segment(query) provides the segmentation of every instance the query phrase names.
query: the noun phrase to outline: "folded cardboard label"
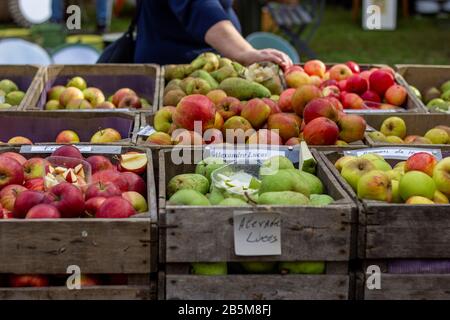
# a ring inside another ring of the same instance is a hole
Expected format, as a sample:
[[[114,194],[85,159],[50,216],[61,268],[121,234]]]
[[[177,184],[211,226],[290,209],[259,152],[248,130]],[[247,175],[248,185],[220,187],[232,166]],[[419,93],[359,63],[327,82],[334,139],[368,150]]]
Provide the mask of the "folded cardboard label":
[[[138,131],[138,135],[141,136],[147,136],[147,137],[156,132],[156,131],[152,126],[148,125],[140,129],[140,131]]]
[[[234,211],[234,240],[235,254],[239,256],[268,256],[281,255],[281,214],[277,212],[263,212],[241,211]]]
[[[120,146],[86,145],[74,145],[79,149],[81,153],[107,154],[122,154],[122,147]],[[52,153],[63,145],[23,145],[20,150],[20,153]]]
[[[411,156],[417,153],[421,152],[425,152],[435,156],[438,161],[442,160],[442,153],[440,149],[430,149],[416,148],[394,147],[383,147],[381,148],[370,148],[366,149],[350,150],[344,151],[345,156],[346,155],[361,156],[365,154],[377,154],[384,157],[385,159],[389,159],[406,160]]]

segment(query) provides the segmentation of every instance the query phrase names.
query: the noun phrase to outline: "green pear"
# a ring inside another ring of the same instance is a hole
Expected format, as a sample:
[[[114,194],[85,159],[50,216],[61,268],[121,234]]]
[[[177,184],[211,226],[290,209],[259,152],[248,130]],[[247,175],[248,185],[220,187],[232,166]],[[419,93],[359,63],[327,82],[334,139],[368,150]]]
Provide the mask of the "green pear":
[[[219,69],[215,71],[211,72],[211,76],[215,79],[216,82],[220,83],[227,78],[236,77],[238,76],[238,74],[234,69],[232,65],[226,65],[228,66],[224,66]]]
[[[166,85],[164,89],[164,94],[165,94],[169,91],[177,89],[181,89],[181,84],[182,80],[180,79],[171,79]]]
[[[431,110],[444,108],[447,102],[440,98],[436,98],[434,99],[433,99],[427,103],[427,108],[431,109]]]
[[[263,205],[307,205],[311,202],[306,196],[302,194],[297,192],[287,191],[283,191],[279,192],[267,192],[260,194],[258,200],[258,204]]]
[[[274,273],[275,272],[276,262],[255,262],[251,261],[253,262],[241,262],[241,266],[243,267],[245,271],[249,273],[262,274]]]
[[[25,93],[21,91],[13,91],[9,93],[8,93],[5,98],[5,102],[11,105],[15,106],[19,105],[22,101],[25,95]]]
[[[209,206],[211,205],[209,201],[206,197],[206,196],[195,190],[188,189],[178,190],[175,194],[172,195],[168,201],[169,206],[170,205],[176,205],[197,206]]]
[[[12,81],[8,79],[5,79],[0,81],[0,90],[7,94],[14,91],[18,91],[19,90],[17,85]]]
[[[197,165],[195,171],[196,174],[200,174],[204,176],[208,179],[209,182],[211,182],[211,173],[215,170],[224,166],[224,160],[220,158],[209,157],[200,161]]]
[[[6,103],[0,103],[0,110],[3,109],[8,109],[12,107],[10,104]]]
[[[172,178],[169,182],[167,186],[167,193],[169,197],[176,193],[178,191],[184,189],[190,189],[195,190],[203,194],[208,193],[209,189],[209,183],[207,178],[202,175],[198,174],[181,174]]]
[[[246,73],[247,68],[241,65],[240,63],[236,62],[232,62],[232,65],[236,72],[240,75],[244,75],[245,71]]]
[[[262,177],[261,184],[259,191],[260,195],[267,192],[288,191],[292,191],[301,193],[305,195],[305,196],[309,196],[310,192],[309,193],[310,188],[307,184],[307,182],[301,179],[299,175],[292,174],[291,169],[282,169],[271,175],[267,175]]]
[[[441,99],[442,99],[447,102],[450,102],[450,90],[449,90],[445,92],[441,95]]]
[[[150,102],[146,99],[144,98],[140,98],[141,104],[143,109],[144,108],[150,108],[151,106]]]
[[[283,88],[280,77],[279,76],[275,76],[268,79],[261,83],[264,86],[271,91],[271,95],[279,95],[283,92]]]
[[[163,105],[166,106],[177,106],[181,99],[186,96],[185,92],[182,90],[178,88],[179,89],[174,89],[169,91],[164,94],[163,99]]]
[[[447,81],[441,85],[440,90],[441,88],[441,92],[445,92],[444,93],[448,91],[450,91],[450,80]]]
[[[299,167],[302,171],[314,174],[316,173],[317,163],[317,162],[313,156],[306,142],[301,140],[300,145],[300,163]]]
[[[310,197],[310,204],[314,206],[325,206],[330,204],[334,202],[334,200],[331,196],[323,194],[311,194]]]
[[[223,193],[218,189],[213,186],[212,185],[211,191],[207,196],[209,200],[212,205],[217,205],[225,199]]]
[[[203,79],[205,81],[208,83],[211,89],[216,89],[218,86],[219,85],[212,75],[210,75],[207,71],[203,70],[197,70],[190,74],[190,77]]]
[[[274,156],[264,161],[260,168],[259,172],[260,176],[273,174],[274,173],[281,169],[293,169],[295,168],[293,164],[287,157],[281,156]]]
[[[220,57],[222,58],[219,58],[219,68],[221,68],[225,66],[233,66],[232,64],[232,60],[229,59],[224,57]]]
[[[219,89],[225,91],[228,96],[234,97],[240,100],[249,100],[255,98],[268,98],[272,95],[269,90],[261,84],[244,79],[235,77],[231,77],[224,80],[219,84]]]
[[[188,74],[188,70],[187,65],[167,65],[164,67],[165,77],[165,81],[169,81],[173,79],[183,79]]]
[[[318,178],[314,175],[310,173],[302,171],[295,169],[289,169],[289,172],[291,172],[294,174],[298,175],[302,180],[306,182],[306,186],[307,185],[309,190],[309,194],[323,194],[324,192],[324,188],[323,184],[319,178]]]
[[[212,52],[204,52],[191,62],[190,67],[193,71],[200,69],[202,69],[208,72],[211,72],[218,69],[220,64],[219,57],[218,55]]]
[[[325,263],[323,262],[280,262],[279,267],[280,272],[283,274],[289,273],[290,274],[323,274],[325,271]]]
[[[199,275],[211,276],[228,275],[227,264],[226,262],[219,262],[217,263],[192,263],[191,266],[192,270],[192,274]]]
[[[218,203],[219,206],[249,206],[249,204],[243,200],[242,199],[234,198],[227,198]]]

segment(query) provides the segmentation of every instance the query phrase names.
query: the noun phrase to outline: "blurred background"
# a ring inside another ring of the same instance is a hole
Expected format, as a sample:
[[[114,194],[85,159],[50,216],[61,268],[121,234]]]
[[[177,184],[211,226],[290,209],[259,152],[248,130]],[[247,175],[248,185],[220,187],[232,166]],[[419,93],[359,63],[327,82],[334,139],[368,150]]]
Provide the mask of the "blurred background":
[[[243,33],[251,43],[258,47],[267,47],[274,46],[287,52],[292,56],[299,55],[300,59],[318,58],[327,62],[337,62],[353,60],[363,63],[383,63],[450,64],[450,1],[434,0],[411,1],[403,0],[366,0],[328,1],[286,0],[272,1],[250,0],[235,0],[235,6],[243,28]],[[0,63],[19,63],[23,60],[38,61],[28,57],[35,51],[41,55],[48,54],[49,60],[42,59],[43,63],[94,63],[96,58],[104,47],[119,37],[127,30],[135,10],[135,0],[76,0],[70,1],[58,0],[1,0],[0,5]],[[64,11],[70,4],[80,7],[81,28],[76,30],[67,30],[66,21],[71,16]],[[369,5],[377,5],[381,10],[381,30],[368,30],[368,24],[374,16],[367,9]],[[33,50],[24,49],[29,42],[34,44]],[[280,42],[278,36],[287,41]]]

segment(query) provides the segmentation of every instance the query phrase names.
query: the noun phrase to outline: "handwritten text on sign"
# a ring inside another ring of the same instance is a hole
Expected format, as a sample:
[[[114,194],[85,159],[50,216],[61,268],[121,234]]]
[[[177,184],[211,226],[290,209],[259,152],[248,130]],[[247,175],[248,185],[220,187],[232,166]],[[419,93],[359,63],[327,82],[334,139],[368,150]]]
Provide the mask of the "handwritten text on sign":
[[[411,156],[419,152],[425,152],[430,154],[436,157],[439,162],[442,158],[442,152],[438,149],[427,149],[415,148],[393,147],[386,147],[384,148],[370,148],[366,149],[352,150],[344,151],[345,156],[346,155],[361,156],[365,154],[373,153],[382,156],[386,159],[390,159],[407,160]]]
[[[235,254],[239,256],[264,256],[281,255],[281,217],[280,213],[252,212],[234,211],[234,234]]]

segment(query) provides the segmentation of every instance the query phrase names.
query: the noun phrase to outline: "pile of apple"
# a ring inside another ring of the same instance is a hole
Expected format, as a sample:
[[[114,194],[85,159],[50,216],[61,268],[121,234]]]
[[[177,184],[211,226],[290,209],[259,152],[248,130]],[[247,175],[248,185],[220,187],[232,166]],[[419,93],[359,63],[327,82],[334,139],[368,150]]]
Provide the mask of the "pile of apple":
[[[376,68],[362,71],[357,63],[350,61],[344,64],[337,64],[328,69],[322,61],[316,60],[312,60],[305,63],[304,67],[296,65],[286,70],[285,77],[287,85],[291,88],[303,88],[303,95],[307,97],[334,97],[342,103],[344,109],[396,109],[404,106],[407,101],[408,92],[403,86],[397,84],[395,80],[395,73],[390,67]],[[301,100],[298,92],[293,101],[293,109],[300,108],[301,104],[297,101]]]
[[[381,156],[371,153],[366,154],[359,157],[349,156],[342,157],[334,164],[341,175],[357,194],[360,199],[383,201],[393,203],[420,204],[448,204],[450,195],[450,157],[445,158],[438,162],[434,156],[426,152],[420,152],[414,154],[405,161],[397,163],[393,168]]]
[[[100,155],[91,156],[85,159],[76,147],[69,145],[56,149],[49,159],[34,157],[27,160],[21,154],[13,152],[0,153],[0,218],[35,219],[45,218],[49,219],[86,217],[107,218],[126,218],[138,213],[146,212],[148,208],[146,198],[146,184],[141,175],[145,173],[147,166],[147,157],[145,153],[129,152],[119,156],[117,164],[113,164],[108,158]],[[65,165],[56,165],[49,160],[54,157],[63,161]],[[86,166],[91,168],[92,178],[86,177]]]
[[[428,88],[422,93],[416,88],[412,86],[411,87],[413,91],[425,104],[431,110],[442,112],[450,112],[450,80],[448,80],[441,84],[439,88],[435,87]]]
[[[97,143],[97,144],[118,142],[118,141],[122,140],[121,134],[116,130],[112,128],[107,128],[97,131],[91,138],[89,143]],[[71,130],[63,130],[56,136],[55,143],[79,143],[80,139],[78,135],[75,131]],[[15,136],[8,140],[6,144],[19,144],[23,145],[28,144],[33,144],[33,141],[26,137],[20,136]],[[1,141],[0,144],[4,144]]]
[[[135,108],[133,109],[147,108],[151,105],[144,99],[139,97],[132,89],[126,88],[122,88],[117,91],[106,100],[104,93],[100,89],[93,87],[88,87],[86,80],[78,76],[70,79],[66,86],[58,85],[51,88],[47,93],[47,102],[45,105],[45,110],[78,109],[104,109],[127,108]]]
[[[12,80],[6,79],[0,80],[0,109],[8,109],[14,106],[18,106],[22,101],[25,96],[25,92],[19,90],[19,87]]]
[[[183,97],[176,107],[170,106],[163,107],[155,114],[154,123],[155,132],[148,137],[147,142],[160,145],[185,144],[236,143],[286,145],[297,145],[303,140],[312,145],[343,145],[363,139],[366,126],[366,122],[362,117],[355,115],[346,115],[342,110],[342,106],[338,100],[333,97],[323,97],[319,90],[318,96],[310,95],[308,90],[303,91],[305,86],[298,89],[288,89],[281,94],[278,102],[268,98],[255,98],[245,102],[229,96],[222,90],[214,90],[205,95],[197,94]],[[235,137],[242,136],[240,140]]]
[[[379,131],[374,131],[367,134],[375,142],[399,144],[450,144],[450,127],[445,125],[439,125],[427,131],[424,136],[412,135],[407,135],[407,128],[406,124],[402,118],[394,116],[395,117],[390,117],[384,120]]]

